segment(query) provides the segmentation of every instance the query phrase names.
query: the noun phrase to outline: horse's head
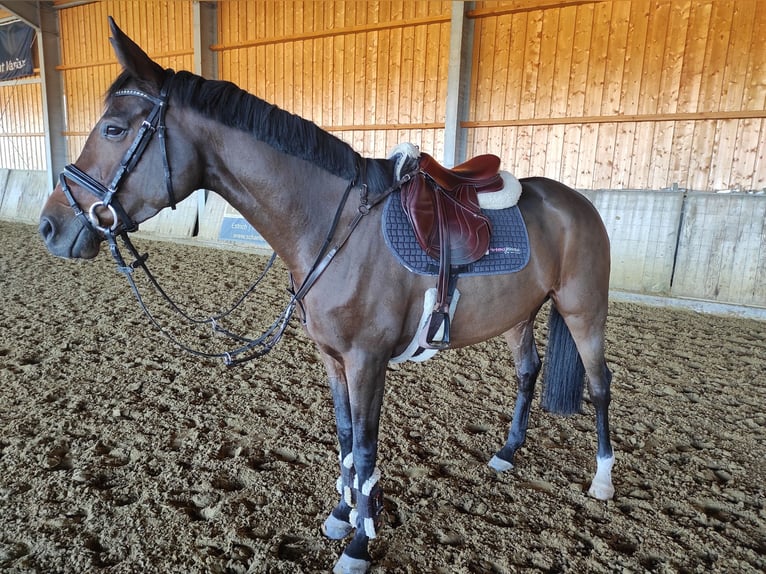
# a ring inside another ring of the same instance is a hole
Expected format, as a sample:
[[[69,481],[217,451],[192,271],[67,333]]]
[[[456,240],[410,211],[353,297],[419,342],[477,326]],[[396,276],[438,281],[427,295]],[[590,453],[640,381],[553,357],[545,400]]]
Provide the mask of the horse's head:
[[[94,258],[98,253],[100,244],[106,235],[132,230],[141,222],[188,196],[199,184],[200,164],[196,150],[182,134],[188,121],[184,122],[181,117],[182,110],[174,110],[168,105],[173,79],[173,71],[164,69],[148,57],[144,51],[122,32],[110,17],[111,41],[119,62],[125,69],[107,93],[105,112],[92,130],[77,161],[66,167],[41,213],[39,230],[50,252],[55,255],[68,258]]]

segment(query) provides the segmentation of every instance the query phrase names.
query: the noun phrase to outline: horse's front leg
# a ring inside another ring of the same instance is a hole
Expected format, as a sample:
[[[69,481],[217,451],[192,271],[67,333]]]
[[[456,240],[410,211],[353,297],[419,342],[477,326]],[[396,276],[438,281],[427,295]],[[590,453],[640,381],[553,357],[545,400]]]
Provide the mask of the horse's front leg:
[[[380,475],[376,467],[379,421],[384,391],[385,369],[388,360],[365,355],[348,358],[346,365],[347,394],[353,435],[352,441],[352,457],[353,461],[355,506],[349,516],[349,522],[356,527],[355,535],[344,551],[333,570],[334,574],[361,574],[367,572],[371,562],[368,546],[369,540],[376,537],[381,526],[383,511],[383,492],[379,483]]]
[[[351,410],[345,373],[340,365],[332,358],[325,356],[324,360],[329,379],[329,383],[333,399],[336,423],[336,428],[340,451],[340,476],[336,484],[337,489],[341,497],[339,502],[335,507],[322,525],[322,532],[329,538],[338,540],[346,537],[353,529],[350,516],[353,507],[356,501],[354,486],[355,473],[353,463],[353,436]]]

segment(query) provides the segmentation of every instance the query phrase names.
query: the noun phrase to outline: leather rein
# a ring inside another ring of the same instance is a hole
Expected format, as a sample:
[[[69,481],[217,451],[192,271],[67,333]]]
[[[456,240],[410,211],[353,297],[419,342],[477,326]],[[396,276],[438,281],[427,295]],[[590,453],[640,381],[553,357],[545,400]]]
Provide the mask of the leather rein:
[[[118,270],[124,274],[140,306],[151,322],[168,340],[187,353],[198,357],[223,359],[227,366],[237,365],[264,356],[279,342],[294,311],[366,214],[391,193],[413,177],[417,170],[407,174],[372,200],[368,197],[364,159],[358,156],[355,176],[347,186],[335,214],[325,241],[303,283],[296,289],[290,289],[291,297],[285,309],[260,337],[252,339],[238,335],[219,325],[219,321],[233,312],[254,290],[274,264],[277,256],[274,252],[261,275],[228,310],[206,318],[193,317],[182,309],[167,295],[147,266],[148,254],[140,255],[127,234],[138,229],[138,224],[128,215],[119,202],[117,196],[120,184],[135,167],[156,131],[159,139],[163,163],[165,185],[170,207],[175,210],[176,204],[167,152],[165,118],[174,72],[170,69],[158,97],[134,89],[118,90],[112,97],[132,96],[142,98],[153,104],[153,108],[142,124],[132,144],[123,157],[116,173],[108,187],[72,164],[67,165],[59,176],[60,184],[70,206],[92,231],[105,237]],[[198,350],[185,345],[163,327],[146,306],[133,276],[133,270],[142,269],[147,278],[164,300],[187,321],[193,324],[210,324],[214,332],[223,334],[239,345],[231,350],[217,353]],[[357,186],[360,191],[360,203],[355,216],[337,242],[330,248],[351,190]],[[98,198],[86,213],[77,203],[68,184],[68,178]],[[107,208],[113,219],[111,226],[102,225],[97,212],[99,208]],[[117,236],[135,260],[127,265],[118,245]]]

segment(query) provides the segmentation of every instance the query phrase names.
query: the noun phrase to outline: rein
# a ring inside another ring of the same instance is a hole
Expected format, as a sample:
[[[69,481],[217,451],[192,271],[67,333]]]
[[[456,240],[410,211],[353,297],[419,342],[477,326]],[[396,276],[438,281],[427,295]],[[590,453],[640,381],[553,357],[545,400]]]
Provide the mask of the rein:
[[[153,325],[172,343],[187,353],[198,357],[223,359],[227,366],[237,365],[264,356],[280,341],[297,304],[302,306],[302,300],[364,217],[392,192],[411,179],[418,170],[408,173],[370,201],[366,180],[366,163],[361,157],[357,157],[356,175],[348,184],[336,211],[325,241],[304,281],[297,290],[290,290],[291,298],[285,309],[260,337],[250,339],[233,333],[219,325],[219,321],[233,312],[255,289],[273,265],[277,255],[273,253],[263,272],[230,309],[207,318],[195,318],[179,307],[165,292],[147,266],[148,254],[140,255],[127,234],[138,229],[138,224],[130,218],[116,197],[120,185],[141,158],[154,133],[158,133],[162,155],[165,183],[170,206],[175,209],[176,204],[166,146],[165,117],[170,87],[175,73],[171,69],[162,87],[159,98],[137,90],[122,90],[115,92],[114,97],[133,96],[148,100],[154,107],[142,124],[136,137],[124,156],[114,177],[108,188],[73,164],[66,165],[60,176],[61,187],[75,215],[83,218],[86,224],[93,232],[102,234],[108,242],[111,254],[117,265],[118,271],[124,274],[138,303]],[[146,306],[133,276],[133,270],[142,269],[151,284],[172,309],[193,325],[211,324],[212,330],[242,344],[231,350],[218,353],[205,352],[185,345],[163,327]],[[330,248],[350,193],[358,184],[360,191],[360,202],[356,214],[336,243]],[[66,179],[72,180],[98,198],[86,214],[74,198]],[[109,227],[102,225],[97,213],[97,208],[107,208],[114,221]],[[135,260],[127,265],[119,247],[117,236]]]

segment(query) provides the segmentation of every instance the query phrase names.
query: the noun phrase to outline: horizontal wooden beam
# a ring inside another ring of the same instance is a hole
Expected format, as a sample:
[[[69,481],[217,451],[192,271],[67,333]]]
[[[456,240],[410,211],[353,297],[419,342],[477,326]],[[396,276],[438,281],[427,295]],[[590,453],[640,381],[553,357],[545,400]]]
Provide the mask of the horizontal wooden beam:
[[[766,119],[766,110],[733,111],[662,114],[599,116],[564,117],[546,118],[530,118],[511,120],[496,120],[462,121],[460,126],[467,129],[524,126],[576,125],[614,123],[647,122],[665,122],[734,120],[747,119]],[[356,124],[331,126],[319,126],[324,130],[330,132],[365,131],[386,131],[409,130],[444,129],[445,122],[425,123]],[[86,136],[91,132],[77,131],[67,131],[62,134],[68,136]]]
[[[442,15],[393,21],[339,28],[329,28],[324,30],[281,36],[277,36],[247,40],[230,44],[216,44],[209,47],[211,51],[225,51],[260,46],[286,43],[356,34],[401,28],[435,24],[449,23],[452,16],[448,15]]]
[[[56,71],[66,71],[85,68],[99,67],[118,64],[116,58],[114,59],[106,60],[95,62],[86,62],[75,64],[65,64],[56,66]],[[149,55],[154,61],[165,58],[192,55],[194,50],[188,49],[186,50],[181,50],[159,54]]]
[[[702,112],[680,113],[648,114],[631,114],[608,116],[584,116],[541,118],[526,118],[510,120],[489,120],[463,121],[460,126],[467,128],[492,127],[530,126],[545,125],[563,125],[613,123],[648,122],[662,122],[728,120],[766,118],[766,110],[741,110],[738,111]]]
[[[603,0],[552,0],[546,3],[535,0],[522,0],[514,2],[512,6],[503,6],[483,8],[471,10],[466,13],[467,18],[481,18],[528,12],[582,5],[595,4],[605,1]]]

